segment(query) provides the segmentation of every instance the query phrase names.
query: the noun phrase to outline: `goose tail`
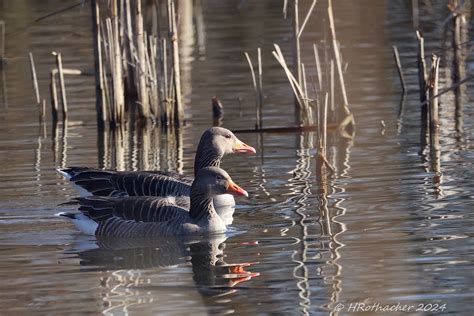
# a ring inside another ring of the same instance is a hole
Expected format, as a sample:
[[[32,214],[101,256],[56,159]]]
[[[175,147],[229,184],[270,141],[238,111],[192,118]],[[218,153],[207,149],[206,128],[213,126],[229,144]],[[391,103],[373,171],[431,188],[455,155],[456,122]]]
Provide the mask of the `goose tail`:
[[[85,234],[90,235],[95,235],[95,233],[98,227],[98,223],[96,222],[86,214],[82,213],[74,212],[60,212],[54,215],[58,216],[63,217],[65,218],[74,224],[76,228]]]

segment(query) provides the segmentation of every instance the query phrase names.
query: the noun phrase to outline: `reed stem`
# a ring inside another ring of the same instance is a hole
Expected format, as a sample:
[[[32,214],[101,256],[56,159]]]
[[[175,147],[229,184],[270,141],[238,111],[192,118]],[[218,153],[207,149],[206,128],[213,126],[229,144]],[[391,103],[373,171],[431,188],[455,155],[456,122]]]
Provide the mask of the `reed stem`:
[[[56,58],[57,67],[58,71],[61,94],[62,108],[63,119],[64,121],[67,117],[68,107],[67,101],[65,84],[62,63],[62,58],[61,53],[57,53]]]
[[[103,73],[104,71],[102,63],[102,54],[100,24],[100,13],[99,4],[97,0],[91,0],[92,31],[93,35],[94,62],[95,76],[96,102],[96,108],[97,122],[98,126],[103,126],[105,121],[107,120],[107,113],[105,101],[105,91],[103,85],[104,75]]]
[[[38,84],[36,70],[35,64],[32,52],[29,52],[29,57],[31,73],[33,85],[34,90],[36,99],[36,103],[39,105],[41,102]]]
[[[402,89],[402,93],[405,94],[406,92],[407,91],[404,77],[402,67],[399,56],[398,50],[396,46],[392,46],[394,55],[394,57],[398,73],[399,76]]]

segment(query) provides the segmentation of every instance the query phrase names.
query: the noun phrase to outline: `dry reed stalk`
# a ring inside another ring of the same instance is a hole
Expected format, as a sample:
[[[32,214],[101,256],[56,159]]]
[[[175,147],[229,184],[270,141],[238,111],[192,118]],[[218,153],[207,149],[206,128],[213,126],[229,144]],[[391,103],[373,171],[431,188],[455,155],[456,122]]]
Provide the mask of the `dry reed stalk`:
[[[78,69],[62,68],[62,71],[63,75],[83,75],[84,73],[82,71]],[[59,70],[58,68],[54,68],[52,71],[55,77],[59,74]]]
[[[453,15],[452,22],[452,38],[453,58],[452,65],[453,69],[452,74],[452,78],[453,84],[460,82],[464,76],[464,70],[463,66],[464,64],[462,50],[462,32],[461,32],[463,16],[461,7],[464,3],[462,1],[461,5],[457,0],[453,0],[450,6]],[[461,119],[463,111],[462,92],[462,86],[460,84],[454,91],[455,105],[456,130],[462,133],[462,121]]]
[[[177,27],[177,19],[175,9],[175,4],[173,0],[167,0],[170,7],[169,13],[172,15],[170,17],[172,22],[171,24],[169,37],[172,42],[172,53],[173,75],[174,89],[175,109],[174,113],[175,118],[175,122],[179,127],[184,121],[184,108],[182,103],[181,94],[181,83],[180,70],[179,47]]]
[[[40,120],[43,121],[45,117],[46,107],[46,101],[44,98],[42,101],[42,105],[40,113]]]
[[[306,73],[305,64],[303,63],[301,63],[302,81],[302,85],[303,93],[306,99],[309,99],[308,96],[307,82],[306,77]]]
[[[301,83],[301,71],[300,67],[301,61],[301,53],[299,37],[299,11],[298,0],[293,0],[293,17],[292,21],[293,39],[293,44],[292,48],[293,52],[293,73],[295,78],[297,79],[298,83]]]
[[[318,80],[319,91],[322,91],[322,77],[320,61],[319,56],[318,48],[317,44],[313,44],[313,48],[315,61],[316,68]]]
[[[258,88],[257,83],[256,77],[253,65],[250,57],[248,53],[246,52],[244,52],[244,54],[246,58],[251,71],[252,79],[254,90],[256,105],[256,128],[260,128],[259,123],[260,123],[259,108]]]
[[[0,20],[0,26],[1,30],[0,37],[1,41],[0,46],[0,62],[2,62],[3,64],[5,57],[5,22],[2,20]]]
[[[285,19],[287,19],[288,4],[288,0],[284,0],[283,6],[283,10],[282,10],[284,18]]]
[[[422,103],[426,101],[426,65],[424,55],[424,40],[423,36],[420,31],[417,30],[416,33],[418,44],[417,54],[418,74],[418,79],[420,94],[420,102],[423,102]]]
[[[112,32],[112,22],[110,18],[105,18],[105,24],[103,29],[104,37],[104,50],[106,51],[105,58],[109,71],[111,83],[111,86],[109,90],[109,96],[111,101],[109,104],[109,113],[110,121],[109,123],[113,126],[115,126],[117,122],[117,117],[116,108],[117,100],[115,95],[116,93],[115,89],[116,73],[114,63],[115,58],[114,51],[114,44]],[[105,75],[104,79],[107,79],[107,75]]]
[[[428,107],[426,103],[427,98],[426,93],[426,65],[424,55],[424,39],[421,33],[417,29],[416,34],[418,42],[417,58],[418,68],[418,74],[419,90],[421,106],[421,123],[420,140],[422,148],[425,148],[427,141],[428,114]]]
[[[423,104],[427,104],[432,100],[436,98],[439,98],[440,96],[452,91],[459,87],[461,85],[465,84],[465,83],[474,79],[474,75],[472,75],[467,77],[455,84],[449,87],[442,90],[437,94],[432,97],[428,98]]]
[[[122,21],[122,24],[124,24],[125,32],[123,47],[124,51],[124,55],[127,61],[132,61],[132,51],[134,47],[133,43],[132,14],[132,8],[130,0],[124,0],[124,7],[126,12],[124,13],[125,21],[126,22]],[[134,84],[135,80],[134,79],[134,70],[132,66],[128,63],[126,63],[127,80],[126,81],[128,94],[132,95],[136,95],[136,90]]]
[[[302,34],[311,14],[312,13],[317,2],[317,0],[313,0],[313,1],[311,5],[301,26],[299,29],[298,35],[296,36],[300,37]]]
[[[327,119],[328,99],[328,95],[326,92],[325,97],[325,99],[320,122],[321,128],[321,136],[320,140],[321,144],[321,153],[323,157],[326,157],[327,151]]]
[[[91,0],[91,6],[92,26],[93,38],[94,60],[95,77],[96,95],[96,104],[97,122],[98,126],[102,126],[107,119],[107,113],[105,100],[104,79],[102,60],[102,53],[100,25],[100,13],[99,4],[97,0]]]
[[[263,76],[262,64],[261,51],[260,46],[257,50],[258,60],[258,92],[259,106],[258,110],[259,114],[259,128],[263,127],[263,82],[262,74]]]
[[[431,167],[438,175],[435,175],[435,182],[439,182],[441,180],[439,174],[441,171],[440,155],[439,132],[439,117],[438,102],[438,98],[433,98],[430,102],[429,110],[430,124],[430,145]],[[433,54],[432,57],[431,69],[429,79],[429,95],[430,97],[438,94],[438,82],[439,68],[440,58]]]
[[[292,19],[292,23],[293,41],[292,46],[293,68],[293,75],[300,86],[301,86],[301,60],[300,39],[298,35],[299,33],[299,17],[298,0],[293,0],[293,8],[292,12],[293,14]],[[300,122],[302,113],[302,105],[301,100],[295,97],[295,118],[296,122]]]
[[[146,81],[146,63],[145,40],[143,26],[143,18],[141,8],[141,0],[136,0],[135,9],[135,30],[136,42],[138,58],[136,65],[138,70],[137,74],[138,78],[138,94],[139,98],[138,109],[139,115],[141,119],[146,119],[149,115],[149,101]]]
[[[29,53],[30,68],[31,72],[33,86],[35,93],[36,101],[38,105],[39,105],[41,101],[40,96],[37,78],[36,69],[34,61],[33,55],[30,51]]]
[[[55,74],[51,70],[50,77],[50,89],[52,105],[51,109],[52,113],[53,127],[57,121],[58,117],[58,105],[57,90],[55,78]]]
[[[175,86],[173,85],[174,79],[174,75],[175,75],[173,67],[170,70],[170,77],[168,90],[170,94],[169,99],[168,97],[169,103],[168,101],[169,113],[169,124],[170,126],[173,124],[175,117],[175,113],[173,105],[174,105],[173,101],[174,101],[173,97],[175,93]]]
[[[429,85],[429,93],[430,97],[438,94],[438,82],[439,66],[440,58],[434,54],[431,58],[431,67]],[[438,132],[439,122],[438,98],[434,98],[430,103],[429,111],[430,123],[430,134],[431,138]]]
[[[166,38],[162,38],[162,60],[161,64],[162,72],[162,80],[161,80],[163,88],[163,93],[164,97],[162,101],[163,102],[167,103],[169,98],[168,85],[168,74],[167,63],[168,65],[167,56],[167,45]],[[169,114],[165,110],[166,115]]]
[[[309,99],[307,97],[304,93],[303,89],[291,72],[288,67],[285,60],[280,48],[277,44],[274,44],[275,49],[272,53],[284,70],[286,74],[296,98],[300,104],[300,108],[303,109],[302,113],[303,115],[302,120],[303,124],[312,125],[312,120],[309,103]]]
[[[153,106],[155,118],[160,115],[159,100],[159,92],[158,81],[159,81],[158,77],[156,61],[158,60],[157,55],[158,43],[156,37],[150,36],[149,42],[150,44],[150,62],[152,82],[152,87],[151,91],[152,95],[152,102],[151,106]]]
[[[336,63],[336,67],[337,71],[342,95],[344,104],[343,107],[346,117],[350,117],[349,121],[345,119],[342,122],[346,124],[344,126],[341,122],[341,130],[349,123],[355,124],[354,118],[350,111],[344,80],[340,53],[336,36],[336,32],[335,27],[332,6],[332,0],[328,0],[328,12],[329,24],[331,36],[333,55]]]
[[[123,112],[125,103],[124,96],[124,89],[122,67],[122,55],[119,36],[119,20],[117,2],[119,0],[113,0],[110,2],[111,8],[111,20],[109,43],[112,47],[113,51],[114,52],[110,55],[113,56],[113,67],[111,67],[113,75],[113,83],[115,115],[115,123],[120,123],[123,117]]]
[[[398,50],[396,46],[392,46],[394,55],[394,57],[398,73],[399,76],[402,89],[402,93],[405,94],[407,90],[402,69],[402,67],[399,56]]]
[[[335,113],[335,76],[334,65],[334,61],[335,60],[331,59],[330,66],[330,89],[331,103],[330,101],[331,108],[331,112]]]
[[[61,53],[57,53],[56,56],[56,60],[59,78],[61,96],[62,104],[62,109],[63,119],[64,121],[67,117],[68,108],[67,101],[65,84],[62,63],[62,58]]]

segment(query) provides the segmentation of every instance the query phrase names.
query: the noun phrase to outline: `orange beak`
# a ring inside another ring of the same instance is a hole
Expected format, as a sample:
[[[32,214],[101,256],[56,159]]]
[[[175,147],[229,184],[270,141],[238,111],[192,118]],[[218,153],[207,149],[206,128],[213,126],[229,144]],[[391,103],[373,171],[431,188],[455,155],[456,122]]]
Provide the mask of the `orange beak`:
[[[234,148],[234,152],[239,153],[251,153],[255,154],[256,152],[255,148],[246,144],[243,142],[239,140],[238,141],[235,147]]]
[[[230,179],[229,185],[227,189],[228,194],[229,193],[233,193],[234,194],[243,196],[248,197],[248,192],[246,191],[236,184],[231,180]]]

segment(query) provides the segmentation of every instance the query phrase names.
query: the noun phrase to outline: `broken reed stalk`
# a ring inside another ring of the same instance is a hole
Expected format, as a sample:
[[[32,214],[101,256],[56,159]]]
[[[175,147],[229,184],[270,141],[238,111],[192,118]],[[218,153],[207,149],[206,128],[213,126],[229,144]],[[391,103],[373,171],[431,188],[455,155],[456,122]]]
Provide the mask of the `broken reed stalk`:
[[[141,10],[141,0],[136,0],[136,4],[135,6],[136,10],[135,15],[135,31],[136,35],[138,60],[136,62],[138,81],[138,100],[137,105],[140,119],[148,118],[149,114],[149,102],[147,84],[146,85],[147,80],[146,75],[147,73],[145,69],[146,65],[145,47],[145,43],[143,25],[143,18]]]
[[[50,88],[52,107],[52,118],[54,122],[57,122],[58,116],[58,103],[59,105],[58,99],[56,82],[56,78],[60,74],[59,68],[51,69],[50,76]],[[63,81],[62,79],[63,84],[60,90],[64,90],[65,95],[64,75],[83,75],[83,71],[76,69],[69,69],[61,67],[63,76]],[[67,106],[65,110],[63,107],[63,120],[67,118]],[[66,110],[66,115],[64,112]]]
[[[418,74],[419,90],[421,106],[421,128],[420,139],[422,148],[426,147],[427,141],[427,135],[428,113],[428,107],[426,103],[427,98],[426,93],[426,67],[424,55],[424,39],[421,33],[417,29],[416,34],[418,42],[417,56],[418,70]]]
[[[97,122],[98,126],[102,127],[107,119],[107,113],[105,100],[104,77],[104,71],[102,63],[102,53],[100,25],[100,15],[99,4],[97,0],[91,0],[91,9],[93,38],[94,60],[95,77],[96,95],[96,108]]]
[[[439,113],[438,109],[439,99],[434,97],[430,102],[429,112],[430,122],[430,142],[431,146],[437,150],[439,145],[438,133],[439,121]],[[429,87],[429,95],[430,97],[438,94],[438,86],[439,68],[440,58],[433,54],[430,74]]]
[[[56,58],[57,67],[58,71],[61,94],[62,108],[63,119],[64,121],[67,117],[68,107],[67,101],[65,84],[62,63],[62,58],[61,53],[57,53]]]
[[[439,131],[439,119],[438,102],[438,98],[433,98],[430,102],[429,112],[430,122],[430,145],[431,163],[433,171],[439,173],[441,172],[440,159]],[[430,74],[429,85],[429,95],[430,97],[438,94],[438,82],[439,68],[440,58],[433,54]]]
[[[346,116],[350,116],[350,120],[343,119],[343,122],[351,122],[354,126],[355,122],[353,116],[350,111],[344,80],[340,53],[337,41],[333,14],[332,5],[332,0],[328,0],[328,12],[329,24],[331,36],[333,55],[335,60],[339,81],[340,86],[344,104],[343,107]],[[344,127],[341,122],[341,129]]]
[[[397,46],[392,46],[394,55],[394,57],[398,73],[399,76],[402,89],[402,93],[405,94],[407,90],[403,73],[398,51]]]
[[[35,92],[36,102],[39,105],[41,101],[40,96],[37,78],[36,69],[32,52],[29,52],[29,57],[31,73],[33,86]]]

